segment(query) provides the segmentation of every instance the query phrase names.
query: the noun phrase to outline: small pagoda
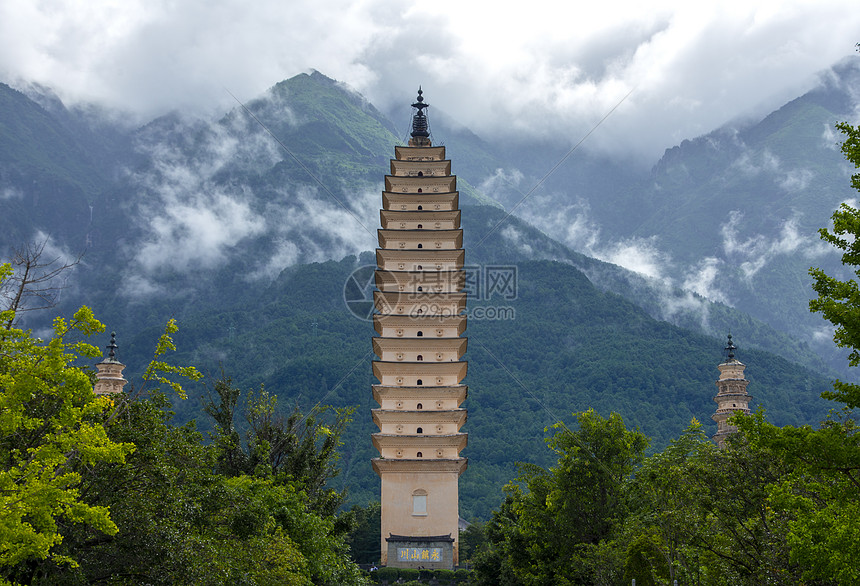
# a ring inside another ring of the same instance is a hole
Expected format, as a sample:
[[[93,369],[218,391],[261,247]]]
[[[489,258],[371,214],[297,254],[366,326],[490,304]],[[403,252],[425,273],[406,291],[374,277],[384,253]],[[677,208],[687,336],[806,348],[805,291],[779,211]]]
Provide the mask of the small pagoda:
[[[725,360],[717,366],[721,374],[716,382],[718,392],[714,399],[717,404],[716,412],[712,417],[717,424],[717,432],[712,439],[721,449],[725,447],[725,442],[728,436],[737,431],[737,427],[729,424],[727,420],[737,412],[750,414],[749,403],[753,398],[746,391],[749,382],[744,377],[745,365],[735,358],[735,346],[729,333],[725,353]]]
[[[96,382],[93,390],[96,395],[115,395],[121,393],[125,385],[128,381],[124,379],[122,373],[125,366],[116,358],[116,351],[118,347],[116,340],[116,332],[111,332],[110,344],[107,346],[108,352],[108,356],[101,362],[96,365]]]
[[[374,326],[378,337],[373,337],[373,373],[380,383],[373,386],[373,396],[380,408],[372,410],[373,420],[380,430],[371,437],[380,455],[371,462],[381,481],[381,563],[387,566],[421,568],[451,568],[458,564],[458,480],[468,463],[460,454],[467,444],[467,434],[459,431],[466,421],[466,410],[460,407],[468,393],[463,382],[468,366],[462,358],[467,349],[465,306],[466,301],[463,240],[456,180],[443,146],[432,146],[423,94],[420,88],[413,112],[411,139],[406,147],[397,146],[385,180],[378,236]]]

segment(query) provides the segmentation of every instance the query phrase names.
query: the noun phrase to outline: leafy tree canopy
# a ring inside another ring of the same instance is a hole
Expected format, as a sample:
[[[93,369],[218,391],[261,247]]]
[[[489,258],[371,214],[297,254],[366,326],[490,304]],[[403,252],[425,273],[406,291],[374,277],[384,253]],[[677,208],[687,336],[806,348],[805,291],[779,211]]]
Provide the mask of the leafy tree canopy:
[[[104,415],[113,407],[110,399],[93,395],[91,380],[84,371],[73,365],[78,358],[95,358],[101,354],[97,348],[80,340],[67,340],[103,331],[104,327],[84,306],[68,321],[58,317],[54,322],[52,339],[46,342],[33,336],[31,332],[13,327],[14,311],[0,312],[0,322],[7,325],[0,330],[0,568],[27,560],[53,557],[55,561],[74,564],[73,557],[55,554],[53,548],[64,540],[58,524],[62,521],[84,524],[107,534],[117,533],[107,508],[88,503],[80,493],[81,467],[89,467],[103,462],[122,463],[134,448],[132,443],[112,441],[103,424]],[[11,275],[10,265],[0,265],[0,283]]]

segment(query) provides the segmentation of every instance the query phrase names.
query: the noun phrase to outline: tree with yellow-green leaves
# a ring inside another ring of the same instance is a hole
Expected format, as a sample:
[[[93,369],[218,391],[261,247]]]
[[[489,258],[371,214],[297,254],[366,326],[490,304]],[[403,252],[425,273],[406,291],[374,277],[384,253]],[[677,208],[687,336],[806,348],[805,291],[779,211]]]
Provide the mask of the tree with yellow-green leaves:
[[[0,323],[9,324],[0,330],[0,567],[14,565],[29,559],[54,558],[57,562],[76,563],[71,557],[54,555],[53,548],[64,540],[57,521],[80,523],[107,534],[118,531],[106,507],[88,505],[80,496],[81,467],[92,466],[100,462],[122,462],[134,449],[133,444],[111,441],[102,422],[104,414],[113,407],[110,399],[93,395],[90,377],[73,363],[79,358],[94,358],[101,355],[99,349],[79,339],[105,330],[88,308],[81,308],[70,321],[58,317],[54,322],[52,339],[45,341],[35,337],[30,332],[14,327],[14,311],[0,312]],[[11,275],[10,265],[0,265],[0,283]]]
[[[0,366],[0,585],[31,584],[72,586],[88,584],[219,585],[360,585],[367,582],[349,556],[345,537],[352,517],[333,514],[342,495],[324,486],[335,470],[336,448],[348,414],[336,413],[332,424],[294,412],[282,427],[274,397],[264,394],[256,402],[251,423],[256,425],[253,456],[261,455],[260,465],[233,469],[225,466],[224,451],[236,447],[227,442],[206,442],[193,423],[173,425],[169,398],[157,389],[138,388],[133,396],[123,393],[111,398],[94,396],[90,377],[73,363],[79,358],[92,359],[101,356],[97,348],[76,339],[105,329],[85,307],[70,321],[56,319],[52,340],[45,342],[14,326],[14,312],[0,312]],[[171,320],[157,345],[155,357],[142,374],[144,384],[161,385],[183,399],[184,393],[170,376],[200,378],[195,368],[171,366],[160,357],[175,348],[171,336],[177,325]],[[274,466],[273,457],[293,465]],[[0,265],[3,275],[8,275],[8,265]]]

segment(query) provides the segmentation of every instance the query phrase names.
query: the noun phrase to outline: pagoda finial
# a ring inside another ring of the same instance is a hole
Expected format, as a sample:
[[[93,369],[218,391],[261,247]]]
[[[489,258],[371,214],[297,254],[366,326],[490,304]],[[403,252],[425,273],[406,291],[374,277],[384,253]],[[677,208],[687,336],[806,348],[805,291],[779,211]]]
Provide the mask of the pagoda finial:
[[[411,105],[417,112],[413,114],[412,127],[410,146],[431,146],[429,138],[430,134],[429,131],[427,118],[423,109],[430,107],[424,101],[422,88],[419,85],[418,95],[415,103]]]
[[[109,349],[108,358],[110,360],[116,360],[116,350],[118,347],[116,343],[116,332],[111,332],[111,337],[110,342],[107,347]]]
[[[734,352],[737,348],[733,343],[731,334],[728,334],[727,339],[727,344],[725,348],[726,356],[727,357],[726,362],[734,360],[735,356]]]

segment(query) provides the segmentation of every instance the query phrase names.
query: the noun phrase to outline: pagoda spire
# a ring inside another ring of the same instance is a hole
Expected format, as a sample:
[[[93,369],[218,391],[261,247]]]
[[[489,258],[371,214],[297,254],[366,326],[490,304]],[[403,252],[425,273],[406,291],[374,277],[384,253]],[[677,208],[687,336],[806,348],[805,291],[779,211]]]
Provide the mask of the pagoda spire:
[[[418,95],[415,103],[411,105],[415,110],[412,120],[412,127],[411,138],[409,142],[409,146],[427,147],[432,146],[429,137],[430,136],[427,116],[423,111],[430,106],[424,103],[423,92],[419,85]]]
[[[122,372],[125,367],[116,357],[116,351],[118,347],[116,340],[116,333],[111,331],[111,338],[109,343],[106,348],[108,349],[108,357],[104,360],[96,365],[97,371],[96,375],[97,381],[94,386],[93,390],[96,395],[109,395],[121,393],[124,386],[127,382],[122,376]]]
[[[753,397],[746,390],[749,383],[744,377],[745,365],[735,358],[735,352],[737,348],[733,342],[731,334],[729,333],[724,351],[725,359],[718,367],[720,374],[719,378],[716,382],[718,392],[714,399],[717,404],[716,412],[712,417],[717,424],[717,433],[713,436],[713,440],[720,448],[724,448],[727,437],[737,431],[737,427],[729,424],[728,419],[737,412],[750,414],[749,403]]]

